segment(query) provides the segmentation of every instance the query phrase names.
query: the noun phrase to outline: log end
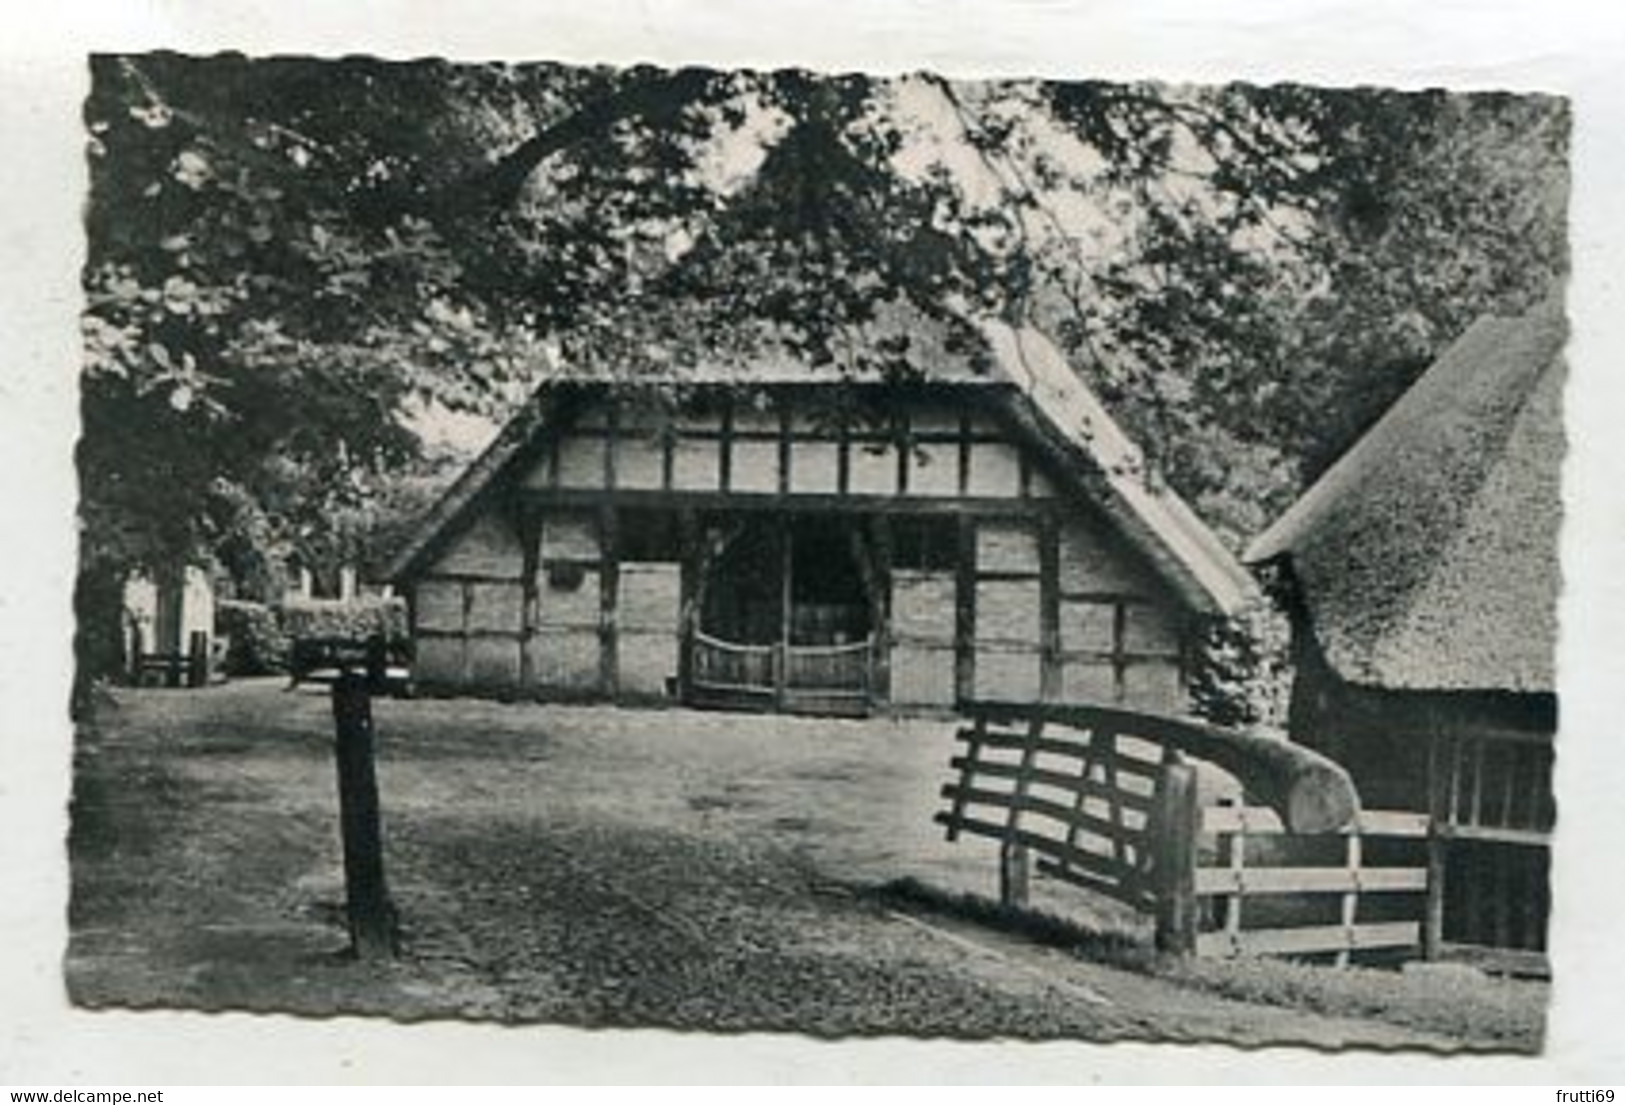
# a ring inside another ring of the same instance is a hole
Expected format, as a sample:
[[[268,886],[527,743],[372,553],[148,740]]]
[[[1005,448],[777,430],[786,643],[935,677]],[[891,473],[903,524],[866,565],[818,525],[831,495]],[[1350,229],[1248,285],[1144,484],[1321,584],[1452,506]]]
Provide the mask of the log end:
[[[1339,832],[1353,823],[1359,812],[1359,801],[1357,791],[1347,773],[1337,765],[1328,762],[1307,767],[1297,773],[1290,788],[1284,813],[1287,826],[1292,832],[1308,834]]]

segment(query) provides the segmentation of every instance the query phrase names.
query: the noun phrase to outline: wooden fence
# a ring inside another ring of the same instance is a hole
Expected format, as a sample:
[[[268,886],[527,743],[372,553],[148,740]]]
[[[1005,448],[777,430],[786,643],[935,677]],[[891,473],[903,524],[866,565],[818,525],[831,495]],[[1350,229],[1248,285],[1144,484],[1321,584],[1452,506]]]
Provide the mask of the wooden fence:
[[[1194,876],[1194,893],[1208,908],[1198,911],[1212,920],[1211,930],[1197,933],[1194,950],[1200,956],[1285,954],[1334,956],[1338,965],[1347,965],[1352,953],[1421,947],[1423,903],[1429,884],[1423,843],[1429,835],[1430,819],[1426,814],[1391,811],[1362,811],[1338,833],[1307,836],[1289,833],[1273,810],[1259,807],[1218,805],[1201,809],[1200,830],[1215,842],[1211,864],[1199,864]],[[1262,913],[1265,924],[1251,923],[1254,915]]]
[[[941,790],[949,806],[935,817],[953,840],[964,832],[1000,842],[1000,901],[1019,908],[1027,899],[1030,870],[1107,895],[1155,916],[1157,947],[1174,953],[1216,956],[1248,954],[1331,955],[1345,965],[1353,952],[1420,945],[1427,876],[1424,844],[1430,821],[1425,814],[1359,811],[1347,775],[1315,753],[1284,742],[1171,719],[1098,708],[976,704],[965,709],[970,723],[956,734],[964,748],[950,760],[959,775]],[[1198,806],[1197,771],[1187,756],[1222,764],[1251,792],[1270,796],[1270,806]]]

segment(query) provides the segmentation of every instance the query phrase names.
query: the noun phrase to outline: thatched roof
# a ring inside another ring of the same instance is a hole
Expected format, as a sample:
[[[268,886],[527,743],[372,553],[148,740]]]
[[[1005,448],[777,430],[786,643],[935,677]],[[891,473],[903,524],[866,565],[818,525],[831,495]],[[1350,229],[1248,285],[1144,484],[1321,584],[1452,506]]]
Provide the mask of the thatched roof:
[[[1051,341],[1031,328],[1014,329],[998,321],[975,323],[991,356],[991,365],[979,364],[963,351],[930,358],[934,366],[927,382],[948,389],[973,389],[1025,431],[1035,446],[1051,454],[1064,477],[1106,513],[1164,576],[1192,610],[1213,614],[1234,613],[1258,593],[1249,574],[1175,493],[1147,478],[1141,453],[1084,384]],[[428,514],[390,567],[390,579],[408,579],[425,570],[445,536],[455,531],[504,472],[526,454],[527,446],[555,415],[561,396],[581,387],[612,388],[626,382],[578,371],[550,378]],[[745,367],[725,360],[674,365],[673,382],[727,386],[865,382],[863,375],[845,377],[829,369],[811,369],[788,358],[769,355]]]
[[[1408,690],[1545,692],[1552,691],[1559,577],[1560,471],[1564,445],[1561,412],[1566,327],[1560,310],[1550,304],[1518,319],[1483,317],[1452,345],[1355,446],[1324,474],[1245,554],[1251,563],[1288,559],[1319,646],[1335,673],[1354,684]]]

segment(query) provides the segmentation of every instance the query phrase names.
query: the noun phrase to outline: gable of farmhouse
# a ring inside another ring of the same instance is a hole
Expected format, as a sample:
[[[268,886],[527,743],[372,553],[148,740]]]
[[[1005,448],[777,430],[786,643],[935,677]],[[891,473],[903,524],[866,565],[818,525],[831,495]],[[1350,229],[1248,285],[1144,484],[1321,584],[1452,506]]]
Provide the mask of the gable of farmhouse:
[[[1048,341],[1032,331],[984,325],[995,371],[978,373],[950,363],[924,381],[845,380],[834,404],[835,376],[763,364],[749,374],[691,370],[675,394],[580,378],[549,381],[436,507],[394,567],[412,606],[417,682],[429,692],[650,701],[830,713],[949,708],[965,699],[1100,702],[1183,713],[1190,642],[1200,616],[1231,613],[1252,595],[1251,579],[1182,501],[1146,479],[1141,456]]]

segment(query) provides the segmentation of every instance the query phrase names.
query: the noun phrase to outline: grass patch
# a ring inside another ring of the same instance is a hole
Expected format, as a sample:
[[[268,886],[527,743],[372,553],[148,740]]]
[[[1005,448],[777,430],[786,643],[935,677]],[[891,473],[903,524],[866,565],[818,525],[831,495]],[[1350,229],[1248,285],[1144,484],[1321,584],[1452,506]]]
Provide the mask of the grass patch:
[[[1292,1008],[1331,1016],[1370,1018],[1401,1026],[1452,1036],[1484,1049],[1539,1052],[1543,1038],[1549,989],[1544,983],[1490,977],[1466,968],[1426,965],[1414,970],[1389,970],[1361,967],[1338,969],[1270,958],[1200,959],[1177,960],[1165,957],[1154,969],[1160,977],[1240,1000]]]
[[[1475,1050],[1540,1051],[1550,988],[1541,982],[1495,978],[1460,966],[1415,965],[1410,971],[1361,967],[1336,968],[1271,958],[1197,959],[1158,954],[1138,933],[1097,928],[1041,911],[1010,908],[983,896],[942,891],[910,878],[887,883],[878,893],[888,903],[988,926],[1103,965],[1132,971],[1235,1000],[1298,1010],[1331,1017],[1372,1019],[1399,1026],[1456,1038]]]
[[[1147,972],[1154,970],[1157,954],[1132,932],[1106,927],[1090,927],[1075,920],[1040,910],[1010,908],[995,900],[975,894],[944,891],[908,876],[885,884],[876,892],[884,904],[924,911],[985,925],[1043,945],[1064,950],[1095,962]]]

